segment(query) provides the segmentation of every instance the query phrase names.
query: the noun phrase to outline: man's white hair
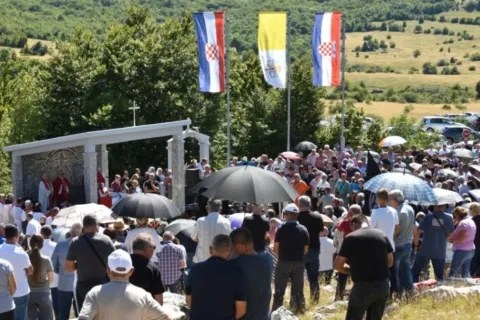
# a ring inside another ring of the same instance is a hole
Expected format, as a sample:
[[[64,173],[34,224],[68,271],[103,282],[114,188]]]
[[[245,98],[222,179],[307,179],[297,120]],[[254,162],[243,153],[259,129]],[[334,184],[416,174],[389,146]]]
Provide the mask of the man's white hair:
[[[304,196],[306,195],[299,197],[298,202],[299,206],[302,207],[306,207],[310,208],[311,206],[311,200],[309,196]]]
[[[404,195],[402,191],[398,189],[396,189],[389,192],[389,196],[395,200],[395,201],[399,203],[403,203],[405,199],[404,200]]]

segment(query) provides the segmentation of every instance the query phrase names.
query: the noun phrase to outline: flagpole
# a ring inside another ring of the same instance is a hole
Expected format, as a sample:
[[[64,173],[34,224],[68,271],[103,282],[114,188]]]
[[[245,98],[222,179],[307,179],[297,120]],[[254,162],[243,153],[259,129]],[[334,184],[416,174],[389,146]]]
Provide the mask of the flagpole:
[[[291,67],[290,42],[291,38],[290,23],[289,15],[290,17],[290,10],[288,10],[287,13],[287,147],[287,151],[290,151],[290,147],[291,117],[291,80],[290,82],[291,74]]]
[[[346,62],[345,57],[345,20],[342,12],[341,19],[341,55],[342,53],[341,62],[341,82],[342,92],[341,115],[341,130],[340,144],[342,152],[345,148],[345,66]]]
[[[226,17],[226,13],[225,12],[226,36],[225,34],[226,42],[225,40],[226,56],[226,79],[225,84],[227,104],[227,154],[226,167],[230,167],[231,144],[230,121],[231,123],[230,108],[230,46],[229,39],[230,41],[229,34],[229,21]]]

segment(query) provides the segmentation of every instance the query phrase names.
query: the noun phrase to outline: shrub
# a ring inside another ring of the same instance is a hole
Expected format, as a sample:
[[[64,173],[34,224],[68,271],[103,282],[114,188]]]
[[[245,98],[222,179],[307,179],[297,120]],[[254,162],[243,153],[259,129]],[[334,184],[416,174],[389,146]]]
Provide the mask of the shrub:
[[[387,40],[389,40],[393,37],[391,35],[387,35],[386,39],[387,37]]]
[[[449,66],[447,65],[449,65],[448,61],[444,60],[446,59],[442,59],[438,61],[436,65],[439,67]]]
[[[463,64],[462,61],[457,61],[456,64],[458,66],[462,65]]]
[[[369,58],[369,55],[365,55],[364,58],[367,59]]]
[[[467,53],[462,57],[465,58],[469,58],[469,53]]]
[[[467,69],[470,71],[476,71],[476,67],[475,66],[471,66]]]
[[[408,72],[408,74],[417,74],[419,73],[419,69],[415,68],[416,67],[411,67]]]
[[[442,110],[451,110],[451,106],[446,104],[442,106]]]
[[[416,34],[419,34],[423,32],[423,30],[421,26],[419,25],[417,25],[414,30],[415,35]]]
[[[435,28],[433,32],[435,35],[441,35],[442,33],[442,29],[436,28]]]
[[[460,72],[456,66],[454,66],[450,71],[450,75],[460,75]]]
[[[458,23],[459,22],[459,18],[455,17],[453,18],[451,18],[450,22],[453,23]]]
[[[445,16],[440,16],[439,21],[440,22],[446,22],[446,20]]]
[[[407,114],[411,112],[414,108],[412,104],[410,104],[404,107],[404,113],[408,113]]]
[[[480,99],[480,81],[478,81],[476,85],[476,89],[475,89],[477,93],[476,98],[479,99]]]
[[[451,73],[451,71],[449,67],[446,67],[441,71],[441,75],[450,75]]]
[[[359,56],[359,52],[357,50],[356,52],[356,56],[358,59]]]
[[[449,47],[448,49],[448,53],[450,53],[451,52],[451,48]]]
[[[449,29],[446,27],[444,27],[442,31],[443,36],[444,35],[448,35],[449,33]]]
[[[456,63],[457,59],[453,57],[450,58],[450,63],[452,64]]]
[[[424,64],[422,70],[423,68],[423,74],[438,74],[438,71],[436,66],[429,62]]]
[[[416,58],[420,56],[421,54],[420,50],[416,49],[413,53],[413,56]]]
[[[462,111],[467,109],[467,106],[460,104],[455,104],[455,108]]]
[[[480,53],[475,53],[471,55],[470,56],[470,60],[473,61],[480,61]]]
[[[450,44],[453,44],[454,43],[454,39],[452,39],[448,40],[449,45]]]
[[[431,30],[430,29],[426,29],[422,32],[425,34],[431,34]]]
[[[395,42],[390,42],[389,45],[391,49],[392,47],[392,49],[396,47],[396,46]]]
[[[442,46],[439,50],[439,52],[443,52],[444,48]]]
[[[419,24],[423,24],[424,22],[424,18],[422,17],[420,17],[418,22]]]

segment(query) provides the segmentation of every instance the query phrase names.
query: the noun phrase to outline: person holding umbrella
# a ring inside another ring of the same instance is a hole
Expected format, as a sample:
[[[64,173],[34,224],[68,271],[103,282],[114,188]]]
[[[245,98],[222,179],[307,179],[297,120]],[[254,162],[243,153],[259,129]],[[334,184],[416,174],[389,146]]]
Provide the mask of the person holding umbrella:
[[[156,254],[158,253],[161,246],[162,238],[158,234],[153,228],[148,227],[148,218],[137,218],[136,220],[137,224],[137,228],[132,230],[127,233],[127,237],[125,239],[125,245],[128,251],[131,255],[133,252],[133,243],[135,239],[139,234],[144,233],[149,234],[152,238],[155,244],[156,248],[155,252],[152,257],[152,262],[157,262],[158,260]]]
[[[194,263],[198,263],[207,260],[210,256],[210,246],[214,237],[218,235],[229,235],[231,231],[230,221],[226,218],[220,215],[220,211],[222,206],[222,201],[217,199],[209,200],[207,204],[207,209],[208,215],[197,220],[197,223],[195,224],[194,231],[191,238],[198,243],[196,250],[196,253],[193,259]]]

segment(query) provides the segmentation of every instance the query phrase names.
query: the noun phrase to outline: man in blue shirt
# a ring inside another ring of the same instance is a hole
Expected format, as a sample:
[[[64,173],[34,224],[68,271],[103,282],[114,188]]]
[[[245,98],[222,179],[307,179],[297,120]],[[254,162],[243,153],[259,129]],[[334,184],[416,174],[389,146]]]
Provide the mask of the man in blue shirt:
[[[233,244],[233,250],[239,256],[228,262],[238,267],[242,272],[246,282],[247,290],[247,308],[246,313],[242,320],[265,320],[269,319],[271,296],[272,298],[271,281],[273,270],[273,262],[272,258],[269,254],[261,253],[256,253],[254,249],[253,237],[250,231],[245,228],[240,228],[235,230],[230,234]]]
[[[240,270],[235,266],[226,260],[230,258],[232,247],[232,243],[230,237],[226,235],[218,235],[213,238],[210,248],[211,256],[205,261],[194,265],[190,271],[185,288],[187,305],[191,308],[190,313],[190,320],[233,320],[242,318],[245,315],[247,307],[247,292],[245,280]]]
[[[0,245],[2,245],[5,241],[5,225],[2,223],[0,223]]]
[[[453,219],[451,215],[445,213],[446,205],[438,205],[434,207],[434,212],[425,216],[418,227],[414,232],[414,237],[415,251],[418,251],[412,270],[413,282],[415,283],[419,281],[419,277],[422,270],[429,262],[431,259],[436,279],[441,281],[443,278],[446,255],[447,241],[448,237],[453,233],[454,229]],[[419,237],[423,231],[423,241],[419,247]]]

